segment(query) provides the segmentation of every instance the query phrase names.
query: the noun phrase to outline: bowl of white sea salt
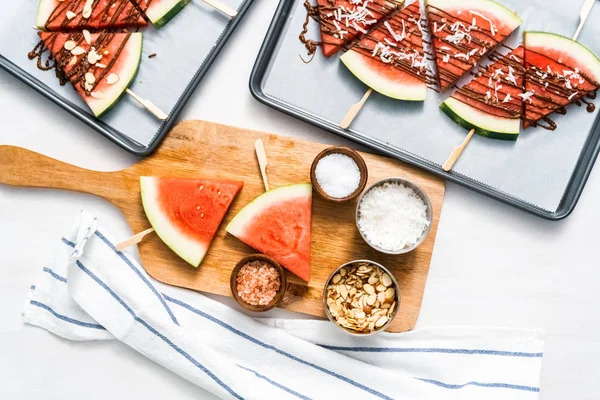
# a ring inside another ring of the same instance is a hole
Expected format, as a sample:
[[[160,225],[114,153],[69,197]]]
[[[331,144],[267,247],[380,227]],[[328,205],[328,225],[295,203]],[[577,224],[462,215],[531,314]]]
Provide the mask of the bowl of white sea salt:
[[[431,228],[432,220],[432,208],[431,203],[426,193],[416,185],[402,178],[387,178],[374,183],[364,192],[358,201],[356,211],[356,225],[363,239],[374,249],[387,254],[401,254],[409,252],[418,247],[426,238]]]
[[[323,198],[331,202],[341,203],[356,199],[362,192],[367,184],[368,176],[367,164],[358,152],[346,147],[333,146],[325,149],[316,156],[312,164],[310,172],[311,177],[311,181],[316,192]]]

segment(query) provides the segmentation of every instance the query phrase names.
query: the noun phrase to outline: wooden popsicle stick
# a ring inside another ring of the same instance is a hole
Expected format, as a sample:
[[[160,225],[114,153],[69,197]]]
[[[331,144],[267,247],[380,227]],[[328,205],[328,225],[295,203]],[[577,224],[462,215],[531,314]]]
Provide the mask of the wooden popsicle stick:
[[[580,33],[587,19],[596,0],[585,0],[585,1],[579,13],[580,21],[579,25],[573,37],[573,40],[577,40]]]
[[[127,248],[142,241],[145,236],[155,231],[154,230],[153,228],[150,228],[137,234],[121,242],[116,245],[116,249],[119,251],[122,251]]]
[[[266,168],[268,164],[268,160],[264,148],[264,144],[262,139],[257,139],[255,143],[255,149],[258,160],[261,173],[265,189],[265,191],[269,191],[269,185],[266,173]]]
[[[467,145],[475,132],[475,129],[471,129],[471,130],[461,145],[454,148],[447,160],[442,167],[444,171],[450,171],[462,153],[464,149]]]
[[[350,125],[365,103],[370,95],[374,89],[369,88],[365,93],[362,98],[359,102],[352,105],[348,112],[340,124],[341,129],[347,129]]]
[[[126,89],[126,92],[151,113],[157,118],[164,121],[168,118],[168,115],[161,110],[155,105],[150,101],[142,98],[137,95],[130,89]]]
[[[225,15],[231,18],[235,18],[238,14],[237,10],[236,10],[220,1],[221,0],[201,0],[203,1],[207,4],[219,11]]]

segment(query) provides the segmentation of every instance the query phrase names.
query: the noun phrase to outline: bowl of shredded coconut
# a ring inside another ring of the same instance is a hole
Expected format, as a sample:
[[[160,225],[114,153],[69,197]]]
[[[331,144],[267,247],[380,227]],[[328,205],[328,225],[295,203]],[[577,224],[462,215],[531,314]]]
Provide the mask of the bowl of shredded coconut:
[[[401,254],[409,252],[418,247],[426,238],[430,230],[432,222],[432,208],[431,203],[426,193],[416,185],[402,178],[387,178],[374,183],[365,191],[358,201],[356,211],[356,225],[363,239],[374,249],[387,254]]]

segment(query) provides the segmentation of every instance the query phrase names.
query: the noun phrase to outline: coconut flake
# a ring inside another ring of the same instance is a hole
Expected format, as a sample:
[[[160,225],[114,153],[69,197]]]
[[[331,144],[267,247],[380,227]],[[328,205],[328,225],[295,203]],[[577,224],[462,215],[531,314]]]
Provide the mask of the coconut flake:
[[[530,101],[528,102],[533,103],[533,100],[530,98],[535,94],[535,90],[532,90],[525,93],[518,94],[518,96],[520,96],[522,98],[523,102]]]
[[[472,10],[468,11],[473,15],[474,15],[478,16],[487,21],[490,25],[490,30],[492,37],[494,37],[496,33],[496,29],[497,29],[491,20],[480,13]]]
[[[448,63],[450,59],[450,54],[446,54],[442,57],[444,58],[442,59],[444,63]]]
[[[575,96],[579,94],[579,92],[575,92],[571,94],[568,98],[569,101],[571,101]]]
[[[509,94],[511,93],[507,93],[507,94],[504,99],[503,102],[504,103],[510,102],[513,99],[511,95]]]
[[[402,21],[402,34],[399,34],[394,31],[388,21],[385,21],[384,25],[387,29],[396,42],[399,42],[406,38],[406,34],[405,23],[403,19]]]

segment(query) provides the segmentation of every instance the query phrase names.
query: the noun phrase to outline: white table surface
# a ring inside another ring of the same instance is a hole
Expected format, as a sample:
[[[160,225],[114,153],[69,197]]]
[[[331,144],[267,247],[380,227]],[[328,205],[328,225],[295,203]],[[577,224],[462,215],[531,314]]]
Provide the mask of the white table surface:
[[[596,170],[592,174],[577,208],[571,217],[561,222],[545,221],[452,184],[448,187],[418,327],[449,325],[475,325],[546,329],[547,337],[541,383],[541,399],[599,399],[596,384],[600,378],[600,330],[598,286],[600,275],[598,228],[600,221],[600,173]],[[119,211],[103,200],[87,195],[56,191],[12,188],[0,184],[0,399],[104,399],[108,398],[181,399],[208,399],[212,396],[119,343],[75,343],[60,339],[38,328],[21,323],[21,309],[29,286],[42,265],[51,257],[57,240],[70,226],[81,207],[93,212],[116,234],[126,237],[130,231]],[[257,0],[190,101],[181,119],[201,119],[334,144],[350,144],[333,135],[263,106],[253,99],[248,89],[248,80],[253,63],[276,6],[274,0]],[[137,159],[123,151],[6,73],[0,70],[0,144],[19,145],[89,169],[118,170],[135,163]]]

